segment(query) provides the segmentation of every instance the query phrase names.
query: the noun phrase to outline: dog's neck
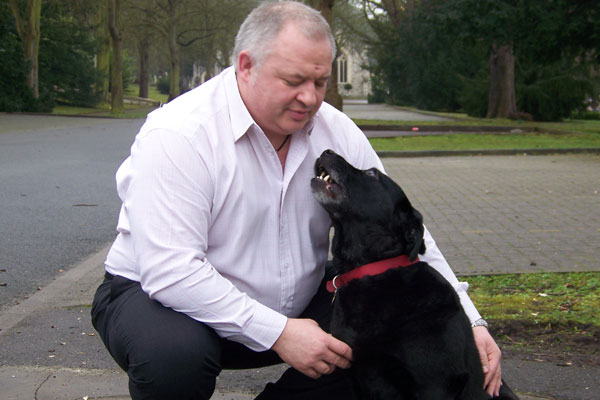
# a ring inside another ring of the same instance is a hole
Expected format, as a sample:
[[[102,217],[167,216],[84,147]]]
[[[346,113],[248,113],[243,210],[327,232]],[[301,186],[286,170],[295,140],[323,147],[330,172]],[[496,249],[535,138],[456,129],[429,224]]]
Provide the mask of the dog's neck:
[[[386,232],[376,235],[372,232],[367,231],[363,224],[352,224],[353,228],[352,230],[345,228],[344,223],[334,220],[333,224],[334,228],[334,235],[332,244],[333,266],[336,274],[341,274],[367,264],[394,257],[400,256],[407,253],[404,247],[402,238],[396,237],[393,232]],[[356,240],[357,236],[361,240]],[[360,243],[359,247],[355,243]]]
[[[420,262],[418,257],[414,260],[410,260],[407,255],[402,255],[400,256],[394,257],[375,262],[360,266],[340,275],[336,275],[333,279],[327,282],[326,287],[327,291],[332,293],[337,291],[341,287],[346,285],[353,280],[362,278],[366,276],[373,276],[381,274],[391,269],[406,267],[413,265]]]

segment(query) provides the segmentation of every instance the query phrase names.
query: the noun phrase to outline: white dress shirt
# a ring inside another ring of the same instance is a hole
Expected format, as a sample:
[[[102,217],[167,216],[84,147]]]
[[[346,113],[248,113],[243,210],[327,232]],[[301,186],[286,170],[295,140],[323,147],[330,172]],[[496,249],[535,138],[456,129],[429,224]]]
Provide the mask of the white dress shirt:
[[[305,309],[321,282],[328,254],[330,219],[311,193],[310,180],[314,175],[314,162],[325,149],[332,149],[360,169],[383,166],[365,136],[347,116],[324,102],[311,122],[302,130],[293,134],[284,170],[272,145],[251,117],[239,94],[234,70],[230,68],[203,85],[177,98],[149,115],[137,136],[128,157],[116,172],[118,193],[123,203],[118,222],[118,235],[107,257],[106,271],[140,282],[144,291],[163,304],[209,325],[222,337],[237,341],[256,351],[268,350],[282,333],[288,317],[296,317]],[[425,233],[427,252],[423,258],[438,270],[453,284],[471,321],[481,318],[466,293],[467,283],[459,283],[428,232]]]

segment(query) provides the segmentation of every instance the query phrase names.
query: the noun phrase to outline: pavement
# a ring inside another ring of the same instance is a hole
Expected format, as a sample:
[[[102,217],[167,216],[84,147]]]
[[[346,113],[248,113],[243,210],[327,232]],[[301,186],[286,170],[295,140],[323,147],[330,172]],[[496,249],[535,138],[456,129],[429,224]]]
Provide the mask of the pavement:
[[[403,157],[384,158],[385,169],[405,190],[413,203],[424,214],[425,222],[456,273],[467,281],[469,275],[543,271],[552,272],[600,270],[600,154],[507,155],[431,157]],[[16,305],[2,310],[0,317],[0,399],[128,399],[127,376],[111,359],[91,325],[89,314],[93,293],[102,280],[104,259],[109,247],[66,269],[53,281]],[[600,366],[568,366],[514,358],[503,359],[503,376],[523,400],[544,399],[579,400],[597,399]],[[234,400],[252,399],[267,382],[277,379],[286,367],[282,366],[240,371],[224,371],[219,378],[213,399]],[[395,112],[398,119],[402,114],[399,109],[358,104],[356,109],[375,118]]]

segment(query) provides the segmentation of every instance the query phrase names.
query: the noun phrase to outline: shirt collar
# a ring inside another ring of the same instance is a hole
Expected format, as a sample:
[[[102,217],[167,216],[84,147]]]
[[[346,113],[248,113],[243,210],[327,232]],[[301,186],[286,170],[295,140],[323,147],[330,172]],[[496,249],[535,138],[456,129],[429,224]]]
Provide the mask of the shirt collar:
[[[241,97],[237,83],[235,71],[233,65],[225,70],[225,77],[224,77],[229,109],[229,115],[234,136],[234,140],[237,141],[253,126],[260,128],[255,122],[247,109]],[[311,134],[315,124],[315,120],[318,116],[318,112],[304,127],[300,132],[305,132],[309,135]]]
[[[246,107],[241,97],[237,83],[235,71],[233,65],[226,70],[224,79],[229,110],[229,115],[234,136],[234,140],[236,141],[242,137],[248,130],[251,126],[256,125],[254,121]]]

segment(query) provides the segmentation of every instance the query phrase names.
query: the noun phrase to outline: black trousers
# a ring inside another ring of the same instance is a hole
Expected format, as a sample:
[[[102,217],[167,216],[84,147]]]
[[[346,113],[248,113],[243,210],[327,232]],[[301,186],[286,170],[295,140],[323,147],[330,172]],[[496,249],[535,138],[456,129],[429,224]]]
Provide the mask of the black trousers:
[[[110,353],[120,367],[128,373],[130,395],[134,399],[209,399],[214,392],[216,379],[222,369],[237,369],[256,368],[283,362],[274,351],[255,352],[238,343],[220,338],[212,328],[185,315],[163,306],[143,292],[139,283],[122,277],[106,274],[105,280],[99,287],[94,297],[91,314],[92,322]],[[351,384],[348,380],[347,371],[338,369],[333,373],[314,380],[289,367],[277,382],[268,384],[257,399],[352,399]],[[324,330],[328,330],[331,306],[331,295],[325,289],[323,284],[301,317],[315,319]]]

